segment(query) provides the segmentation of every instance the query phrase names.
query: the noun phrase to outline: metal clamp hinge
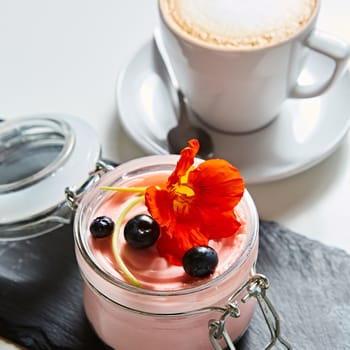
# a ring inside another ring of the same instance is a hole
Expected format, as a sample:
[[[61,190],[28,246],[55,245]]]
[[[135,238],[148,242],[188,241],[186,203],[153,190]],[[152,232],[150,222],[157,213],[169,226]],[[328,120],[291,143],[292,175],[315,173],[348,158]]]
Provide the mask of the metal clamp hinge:
[[[77,188],[71,186],[66,188],[65,191],[66,200],[68,204],[71,209],[76,210],[82,197],[87,190],[88,189],[101,178],[102,175],[114,168],[114,166],[104,161],[100,160],[96,163],[95,170],[90,173],[88,178],[80,187],[76,189]]]
[[[276,310],[267,296],[266,292],[269,287],[269,280],[264,275],[256,274],[240,287],[230,298],[225,310],[219,320],[210,320],[208,325],[209,329],[209,337],[214,349],[217,350],[222,350],[227,348],[230,350],[234,350],[236,349],[225,327],[226,322],[229,317],[237,318],[240,317],[240,312],[238,304],[236,300],[240,293],[246,288],[247,292],[241,299],[241,302],[246,303],[252,297],[256,298],[270,332],[270,342],[265,346],[264,350],[272,349],[275,344],[279,341],[286,349],[291,350],[292,346],[281,336],[280,319]],[[222,338],[225,343],[224,348],[218,343]]]

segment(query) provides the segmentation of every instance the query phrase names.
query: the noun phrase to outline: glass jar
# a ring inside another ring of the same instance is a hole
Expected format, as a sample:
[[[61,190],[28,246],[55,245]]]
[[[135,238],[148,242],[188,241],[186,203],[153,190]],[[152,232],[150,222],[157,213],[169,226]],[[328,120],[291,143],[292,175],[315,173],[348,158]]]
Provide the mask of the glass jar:
[[[188,287],[184,289],[159,291],[132,286],[104,267],[96,257],[89,241],[89,225],[96,216],[102,204],[106,202],[112,194],[108,191],[101,191],[100,186],[122,186],[134,179],[141,178],[154,173],[165,172],[169,174],[174,168],[179,156],[152,156],[136,159],[123,164],[103,175],[99,182],[90,188],[83,197],[75,214],[74,231],[77,261],[84,280],[84,303],[87,316],[99,337],[108,345],[117,350],[144,349],[166,349],[199,350],[220,349],[230,345],[231,339],[235,341],[243,334],[249,324],[256,306],[256,300],[247,296],[246,286],[254,279],[254,268],[258,252],[258,232],[259,224],[257,210],[247,190],[238,206],[239,210],[243,213],[246,221],[246,238],[234,262],[221,274],[202,284]],[[217,330],[222,333],[221,338],[217,336]],[[245,303],[241,300],[246,297]],[[218,347],[221,342],[223,347]]]

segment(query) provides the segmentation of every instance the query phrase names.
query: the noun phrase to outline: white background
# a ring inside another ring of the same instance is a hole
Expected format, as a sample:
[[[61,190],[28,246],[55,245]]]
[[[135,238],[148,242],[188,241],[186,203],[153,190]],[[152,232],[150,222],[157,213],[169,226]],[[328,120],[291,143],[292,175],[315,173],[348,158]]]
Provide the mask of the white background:
[[[123,161],[145,154],[124,133],[118,122],[115,98],[115,84],[118,74],[143,44],[150,39],[157,20],[156,0],[0,0],[0,116],[7,119],[30,114],[50,112],[60,112],[76,115],[90,123],[96,130],[102,146],[104,156],[117,161]],[[350,136],[348,136],[334,154],[320,164],[305,172],[287,179],[265,184],[250,186],[248,188],[256,202],[261,218],[276,221],[297,232],[330,245],[343,248],[350,252]],[[350,42],[350,0],[323,0],[319,21],[319,28],[329,31]],[[10,347],[0,341],[0,349],[10,349]],[[350,114],[350,94],[349,90],[349,109],[343,112]]]

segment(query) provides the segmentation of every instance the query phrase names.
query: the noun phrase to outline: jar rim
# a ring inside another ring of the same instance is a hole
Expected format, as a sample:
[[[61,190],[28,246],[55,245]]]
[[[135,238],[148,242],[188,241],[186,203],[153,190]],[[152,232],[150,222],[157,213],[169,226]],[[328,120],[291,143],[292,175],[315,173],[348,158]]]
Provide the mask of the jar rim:
[[[238,205],[244,205],[249,208],[251,225],[249,238],[246,240],[245,248],[242,252],[229,268],[219,275],[201,284],[180,289],[172,290],[154,290],[146,288],[142,288],[132,285],[125,281],[109,273],[96,263],[92,253],[87,248],[87,244],[82,237],[87,228],[87,222],[83,220],[84,213],[84,209],[95,199],[95,195],[100,186],[113,186],[113,181],[121,177],[127,176],[128,173],[137,170],[150,168],[153,166],[167,166],[173,169],[178,159],[179,155],[155,155],[142,157],[128,161],[103,175],[99,182],[87,191],[79,205],[75,214],[74,223],[74,237],[79,254],[83,257],[84,262],[101,278],[111,284],[132,293],[154,296],[177,296],[190,294],[202,291],[212,287],[215,284],[225,279],[233,273],[248,259],[249,255],[253,249],[258,236],[259,222],[258,214],[253,200],[249,192],[245,189],[243,197]],[[197,165],[204,160],[197,159],[195,161]],[[84,278],[88,278],[83,272]],[[84,232],[84,223],[86,226]]]

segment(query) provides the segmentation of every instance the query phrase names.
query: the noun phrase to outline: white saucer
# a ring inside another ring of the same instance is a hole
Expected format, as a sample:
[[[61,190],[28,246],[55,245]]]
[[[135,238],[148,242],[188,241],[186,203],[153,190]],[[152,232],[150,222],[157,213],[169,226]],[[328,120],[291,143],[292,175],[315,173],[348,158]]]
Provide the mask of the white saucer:
[[[238,135],[226,134],[207,129],[213,138],[216,156],[226,159],[239,168],[247,184],[266,182],[287,177],[307,169],[316,164],[331,154],[343,139],[350,127],[350,73],[348,70],[344,77],[322,97],[299,100],[288,100],[284,105],[280,114],[270,125],[256,132]],[[166,86],[162,78],[159,68],[159,60],[152,41],[148,41],[138,52],[118,77],[116,95],[119,114],[123,127],[132,139],[146,152],[152,154],[164,154],[168,153],[166,138],[167,131],[176,124],[176,118]],[[317,54],[313,54],[316,68],[313,72],[307,68],[304,76],[310,81],[317,77],[324,76],[329,67],[329,63],[327,59]]]

